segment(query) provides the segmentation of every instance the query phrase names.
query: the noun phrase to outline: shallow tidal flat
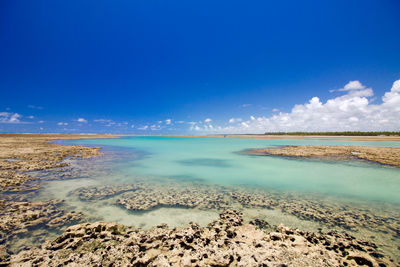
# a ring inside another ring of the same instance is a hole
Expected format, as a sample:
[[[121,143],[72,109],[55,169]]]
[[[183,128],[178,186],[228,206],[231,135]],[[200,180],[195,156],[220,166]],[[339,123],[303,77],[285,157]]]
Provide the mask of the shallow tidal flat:
[[[1,230],[2,262],[15,264],[34,263],[45,266],[75,262],[82,265],[89,265],[113,263],[120,265],[134,264],[157,265],[191,265],[250,266],[263,264],[272,265],[285,264],[291,266],[333,266],[346,265],[393,266],[399,263],[400,212],[395,198],[387,199],[378,194],[371,199],[363,195],[337,195],[330,191],[322,190],[324,183],[307,191],[275,184],[275,179],[287,179],[281,167],[280,162],[288,169],[298,170],[296,178],[308,183],[301,170],[311,164],[313,171],[319,173],[314,162],[295,161],[270,157],[253,157],[236,153],[257,143],[257,139],[250,142],[209,138],[205,140],[154,137],[150,138],[136,137],[124,139],[84,140],[73,143],[92,145],[92,149],[102,146],[101,155],[84,159],[71,155],[56,160],[54,167],[26,171],[16,169],[14,173],[31,177],[17,187],[4,187],[1,196]],[[381,177],[392,188],[398,169],[361,162],[346,163],[336,170],[349,169],[372,174],[375,179]],[[336,168],[336,162],[320,168]],[[259,147],[266,147],[266,143],[259,143]],[[238,179],[246,174],[246,179]],[[279,142],[272,145],[284,145]]]
[[[280,148],[258,149],[252,149],[247,151],[248,154],[253,155],[273,155],[289,157],[307,158],[311,158],[331,160],[340,160],[359,159],[392,166],[400,167],[400,147],[378,147],[356,146],[285,146]]]

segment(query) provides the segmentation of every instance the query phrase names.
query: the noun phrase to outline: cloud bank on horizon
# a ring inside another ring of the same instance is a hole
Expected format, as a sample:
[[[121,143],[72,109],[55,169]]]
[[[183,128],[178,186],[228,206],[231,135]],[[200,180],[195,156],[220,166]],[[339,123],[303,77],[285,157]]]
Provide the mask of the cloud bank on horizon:
[[[328,100],[324,103],[317,97],[313,97],[308,103],[295,105],[290,112],[284,112],[268,117],[263,116],[259,117],[250,116],[249,120],[243,120],[240,118],[231,118],[227,126],[206,125],[202,126],[192,124],[191,129],[199,132],[226,133],[253,133],[302,131],[306,132],[321,131],[400,131],[400,80],[396,80],[390,90],[383,95],[381,104],[372,104],[376,100],[372,88],[368,88],[359,81],[351,81],[342,88],[330,92],[346,92],[345,94]]]
[[[83,133],[94,133],[99,132],[127,134],[131,133],[146,134],[156,130],[158,134],[169,133],[218,134],[216,133],[234,134],[276,132],[288,132],[301,131],[305,132],[326,131],[400,131],[400,79],[394,82],[390,90],[384,93],[379,103],[372,90],[357,80],[348,82],[344,87],[334,90],[330,90],[331,93],[342,94],[324,102],[317,96],[310,99],[307,103],[294,105],[290,112],[281,112],[276,108],[272,109],[274,115],[268,116],[250,116],[246,119],[235,117],[227,118],[224,124],[210,116],[196,121],[176,121],[172,118],[152,122],[142,123],[137,125],[127,121],[117,122],[111,119],[88,119],[80,117],[69,121],[47,122],[38,119],[35,123],[36,116],[24,116],[19,113],[8,111],[0,113],[0,125],[4,126],[9,125],[16,127],[26,125],[40,127],[38,132]],[[13,132],[25,132],[20,128],[14,128]],[[8,128],[0,127],[1,131]]]

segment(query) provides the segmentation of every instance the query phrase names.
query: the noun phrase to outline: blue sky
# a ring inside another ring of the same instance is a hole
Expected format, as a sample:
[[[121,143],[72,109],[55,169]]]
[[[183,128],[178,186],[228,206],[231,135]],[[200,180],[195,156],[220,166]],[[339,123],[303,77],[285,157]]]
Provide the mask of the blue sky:
[[[143,133],[168,133],[259,132],[285,130],[400,130],[400,112],[396,106],[400,92],[394,84],[400,77],[400,1],[395,1],[160,1],[16,1],[0,2],[0,132]],[[352,89],[345,90],[347,83]],[[385,103],[384,94],[389,94]]]

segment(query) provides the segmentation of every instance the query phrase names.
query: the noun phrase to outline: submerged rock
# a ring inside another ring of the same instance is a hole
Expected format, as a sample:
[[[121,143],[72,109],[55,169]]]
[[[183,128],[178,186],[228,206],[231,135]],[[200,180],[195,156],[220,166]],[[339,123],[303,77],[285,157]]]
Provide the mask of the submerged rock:
[[[226,198],[227,194],[225,190],[221,187],[214,187],[198,184],[189,186],[185,184],[160,185],[156,186],[151,184],[146,184],[146,185],[134,192],[125,194],[118,199],[117,203],[126,209],[136,211],[145,211],[160,207],[180,207],[189,208],[212,209],[223,209],[228,207],[229,203]]]
[[[141,186],[137,184],[132,184],[134,185],[120,185],[122,186],[116,185],[94,186],[82,188],[77,189],[70,193],[78,196],[80,200],[86,201],[95,200],[100,200],[115,196],[124,193],[132,191],[135,191],[141,188]]]

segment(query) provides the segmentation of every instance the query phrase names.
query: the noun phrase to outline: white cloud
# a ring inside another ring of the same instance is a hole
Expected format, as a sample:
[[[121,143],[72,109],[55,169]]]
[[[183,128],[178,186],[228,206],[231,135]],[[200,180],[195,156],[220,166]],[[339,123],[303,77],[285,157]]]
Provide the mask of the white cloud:
[[[400,80],[396,80],[393,84],[392,88],[383,95],[381,103],[377,104],[373,102],[373,90],[363,85],[358,81],[352,81],[337,91],[345,92],[345,94],[322,102],[318,97],[314,97],[305,104],[298,104],[294,106],[290,112],[280,112],[268,117],[263,116],[257,117],[251,117],[249,121],[244,121],[238,124],[233,124],[233,120],[230,126],[220,127],[214,125],[214,129],[203,129],[206,131],[229,133],[258,133],[282,131],[380,131],[388,130],[389,131],[400,131]]]
[[[21,115],[17,113],[5,112],[0,112],[0,123],[15,123],[13,124],[22,123],[19,118],[23,117]]]
[[[246,128],[250,127],[249,126],[248,123],[244,122],[242,122],[241,125],[242,126]]]
[[[355,81],[351,81],[344,86],[345,87],[337,90],[340,91],[344,91],[359,90],[367,88],[363,85],[362,85],[360,81],[356,80]]]
[[[354,81],[349,81],[343,88],[330,90],[328,91],[332,93],[338,91],[348,91],[357,90],[361,90],[366,88],[366,86],[362,85],[362,83],[360,81],[356,80]]]
[[[155,130],[161,130],[161,129],[160,125],[159,125],[153,124],[155,125],[151,125],[150,128],[150,129],[154,131]]]
[[[172,120],[170,119],[166,119],[165,122],[167,125],[170,125]]]
[[[113,120],[109,119],[95,119],[94,122],[103,123],[114,123]]]
[[[146,124],[145,126],[140,127],[137,129],[142,130],[147,130],[149,128]]]
[[[206,123],[210,123],[212,120],[213,119],[207,118],[203,121]]]
[[[34,116],[30,115],[32,116],[28,116],[27,118],[32,119],[34,119]]]
[[[186,121],[176,121],[176,123],[181,124],[185,122]]]
[[[66,126],[69,124],[65,122],[58,122],[57,125],[62,126]]]
[[[275,108],[271,110],[274,112],[278,112],[280,110],[276,108]]]
[[[87,123],[88,121],[86,119],[82,118],[78,118],[77,121],[78,122],[83,123]]]
[[[243,120],[240,118],[231,118],[229,121],[229,123],[241,122]]]
[[[243,104],[239,107],[246,108],[252,105],[253,104]]]

